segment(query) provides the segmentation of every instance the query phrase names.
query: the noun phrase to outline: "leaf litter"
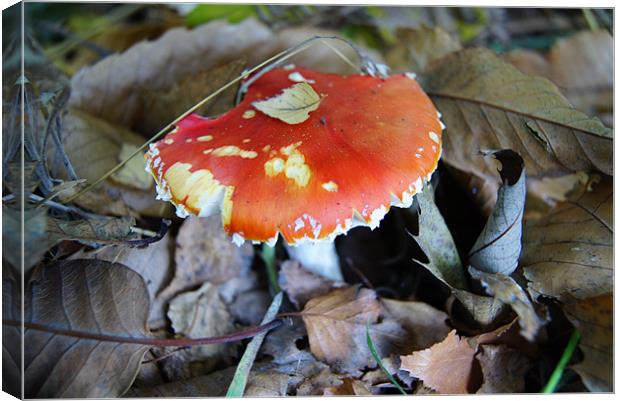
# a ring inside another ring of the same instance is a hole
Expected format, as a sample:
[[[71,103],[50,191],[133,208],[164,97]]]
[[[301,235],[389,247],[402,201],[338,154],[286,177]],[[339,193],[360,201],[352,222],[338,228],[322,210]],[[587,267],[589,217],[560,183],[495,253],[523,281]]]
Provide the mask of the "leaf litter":
[[[92,336],[131,336],[154,342],[230,334],[258,324],[270,301],[262,265],[249,244],[239,248],[230,243],[217,219],[176,220],[168,235],[147,247],[133,248],[124,240],[153,235],[160,218],[172,215],[169,206],[153,199],[151,178],[145,175],[139,155],[97,188],[60,209],[60,204],[130,154],[149,136],[212,91],[270,55],[315,34],[331,35],[331,31],[296,27],[276,30],[250,17],[237,25],[216,21],[191,30],[174,28],[155,41],[139,43],[78,72],[71,81],[72,95],[61,120],[60,150],[47,141],[52,184],[35,164],[30,194],[53,188],[42,197],[57,203],[35,209],[38,220],[26,237],[37,251],[28,255],[32,272],[25,291],[33,298],[29,335],[47,357],[27,372],[33,377],[30,396],[224,396],[238,368],[245,385],[235,393],[250,396],[387,394],[397,391],[377,362],[409,393],[486,393],[539,391],[527,382],[540,354],[552,347],[546,338],[558,329],[546,324],[545,305],[553,299],[568,320],[561,329],[582,331],[581,355],[569,364],[589,391],[611,391],[612,356],[612,240],[611,131],[596,119],[587,117],[602,98],[578,92],[595,84],[608,87],[603,62],[597,74],[570,87],[562,73],[575,76],[581,67],[563,71],[560,60],[594,43],[583,63],[590,62],[592,54],[604,54],[609,35],[584,33],[556,44],[550,52],[551,66],[539,66],[558,85],[520,73],[487,50],[464,49],[457,39],[438,28],[402,28],[397,35],[411,39],[403,48],[396,44],[382,54],[396,70],[414,71],[438,107],[447,126],[442,163],[449,167],[437,175],[451,174],[466,188],[485,188],[475,196],[490,217],[472,249],[457,249],[454,226],[435,202],[431,184],[417,198],[418,212],[388,215],[414,222],[415,241],[408,241],[401,223],[397,243],[404,243],[402,254],[385,264],[369,259],[363,269],[340,248],[346,282],[333,282],[306,272],[278,247],[279,283],[286,295],[279,318],[260,345],[257,336],[247,363],[237,366],[244,343],[182,346],[155,346],[111,340],[95,346]],[[318,46],[295,57],[294,62],[339,73],[352,71],[329,48]],[[505,156],[498,181],[493,160],[476,155],[481,149],[509,148],[523,156],[524,169],[510,167]],[[3,274],[4,317],[18,322],[16,280]],[[233,89],[200,111],[214,116],[233,106]],[[3,206],[3,239],[11,240],[11,216],[19,221],[8,200]],[[373,238],[366,248],[391,252],[384,231],[359,238]],[[299,104],[302,114],[286,122],[302,122],[319,94],[311,94]],[[52,254],[66,256],[53,245],[62,239],[66,250],[83,248],[66,259],[52,264]],[[59,357],[44,342],[75,345],[69,356]],[[64,298],[74,306],[68,316],[48,321],[59,313],[58,300]],[[414,275],[414,280],[391,286],[398,270]],[[15,367],[20,355],[15,346],[2,361]],[[558,228],[578,222],[584,229],[577,232]],[[356,56],[345,46],[334,45],[353,61]],[[368,346],[366,326],[376,348],[375,357]],[[79,350],[95,347],[89,357],[82,357]],[[545,202],[545,209],[532,204],[536,196]],[[54,233],[51,243],[42,245],[48,233]],[[122,308],[109,312],[114,299]],[[559,267],[570,268],[566,274],[557,274]],[[420,287],[437,292],[431,298]],[[427,273],[411,261],[411,253]],[[112,374],[123,368],[123,377]]]

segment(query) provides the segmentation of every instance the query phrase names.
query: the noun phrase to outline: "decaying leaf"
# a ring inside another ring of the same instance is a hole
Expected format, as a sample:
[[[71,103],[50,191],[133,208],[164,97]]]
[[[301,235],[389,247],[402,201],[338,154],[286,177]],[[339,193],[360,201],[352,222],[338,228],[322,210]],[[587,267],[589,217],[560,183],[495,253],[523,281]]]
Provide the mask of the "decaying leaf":
[[[109,245],[89,252],[79,251],[72,255],[69,259],[93,259],[122,264],[139,274],[146,284],[151,302],[151,306],[148,321],[162,319],[164,315],[163,308],[158,309],[154,308],[152,303],[158,293],[163,287],[171,272],[171,254],[173,241],[171,235],[166,235],[161,240],[151,244],[145,248],[130,247],[123,245]]]
[[[401,361],[400,369],[407,371],[410,375],[423,381],[424,386],[440,393],[449,394],[469,393],[474,392],[480,388],[483,382],[475,357],[479,354],[482,346],[492,345],[506,347],[531,358],[535,355],[536,349],[518,334],[516,320],[490,332],[471,337],[459,337],[455,331],[450,332],[444,340],[424,350],[414,352],[410,355],[400,357]]]
[[[158,298],[164,300],[207,281],[213,284],[222,284],[234,278],[247,273],[253,256],[253,248],[247,243],[240,247],[234,245],[224,231],[218,216],[207,218],[189,218],[184,221],[176,238],[175,267],[174,277],[169,285],[159,294]]]
[[[526,371],[531,365],[531,360],[517,350],[508,347],[504,345],[481,345],[481,351],[475,357],[480,363],[483,379],[482,387],[476,393],[489,394],[516,393],[522,393],[525,389],[525,375]]]
[[[401,341],[404,334],[402,329],[396,322],[384,319],[381,323],[377,323],[380,316],[381,306],[374,291],[354,286],[337,289],[325,295],[311,299],[306,304],[301,314],[307,329],[311,352],[320,360],[329,364],[338,371],[356,373],[363,368],[376,366],[376,362],[370,353],[366,343],[366,324],[370,323],[370,332],[379,354],[387,356],[397,343]]]
[[[140,151],[138,154],[125,163],[122,168],[111,176],[113,180],[121,184],[138,189],[147,190],[153,187],[153,180],[148,174],[144,174],[144,152]],[[123,162],[137,151],[139,147],[133,144],[123,143],[117,157],[117,163]]]
[[[532,304],[524,290],[509,276],[501,273],[486,273],[470,267],[469,271],[472,277],[480,281],[488,294],[501,302],[511,306],[518,316],[522,336],[530,341],[534,341],[537,334],[544,322],[537,314]]]
[[[141,95],[140,109],[137,115],[131,115],[136,125],[136,131],[148,134],[154,134],[163,128],[169,123],[210,94],[241,74],[245,64],[244,59],[237,59],[193,74],[173,83],[171,87],[164,90],[151,90],[146,87]],[[236,92],[233,87],[225,91],[196,111],[199,115],[212,116],[221,114],[229,110],[233,105]],[[240,53],[238,57],[244,57]]]
[[[146,330],[149,299],[145,284],[138,274],[120,264],[91,260],[70,260],[57,263],[35,271],[27,284],[25,298],[25,323],[41,325],[37,328],[26,328],[24,341],[27,345],[24,357],[26,398],[81,397],[117,397],[123,394],[134,380],[148,346],[109,339],[105,341],[83,338],[82,333],[123,338],[149,338],[150,334]],[[13,347],[19,347],[19,337],[15,337]]]
[[[344,378],[341,385],[332,387],[325,388],[322,395],[329,396],[364,396],[373,395],[368,387],[363,381],[355,379],[349,378]]]
[[[284,89],[282,93],[268,99],[253,102],[252,105],[258,110],[271,117],[276,118],[288,124],[298,124],[304,122],[310,117],[309,113],[317,109],[320,104],[321,98],[309,83],[305,82],[301,82]]]
[[[278,280],[281,288],[287,295],[290,300],[298,307],[303,307],[308,300],[314,297],[326,294],[336,288],[344,286],[345,284],[332,281],[312,272],[307,269],[303,268],[299,262],[292,260],[287,260],[281,266]]]
[[[381,301],[386,311],[386,315],[398,322],[406,331],[406,345],[403,349],[405,353],[427,348],[434,344],[439,342],[444,339],[451,329],[445,322],[448,318],[447,314],[423,302],[403,301],[382,298]]]
[[[63,133],[62,142],[66,153],[71,161],[77,175],[92,183],[113,168],[121,160],[121,151],[123,146],[139,146],[145,141],[138,134],[85,113],[79,110],[69,108],[63,119]],[[139,183],[122,182],[130,187],[140,189],[147,180],[153,181],[143,167],[141,172],[131,168],[132,176],[139,177]],[[135,157],[140,160],[140,156]],[[53,158],[50,163],[54,163]]]
[[[585,191],[574,198],[560,205],[541,220],[528,222],[524,231],[523,254],[520,262],[524,269],[524,275],[529,280],[528,289],[534,298],[543,295],[569,301],[575,298],[583,299],[611,292],[613,288],[613,189],[611,180],[605,179],[599,184],[594,184],[592,191]]]
[[[434,188],[428,184],[416,198],[419,205],[419,234],[413,237],[429,259],[429,263],[423,265],[438,278],[450,286],[455,288],[464,290],[468,289],[467,279],[457,249],[450,232],[441,214],[434,201]]]
[[[416,28],[397,28],[395,35],[397,40],[395,45],[386,55],[386,60],[392,69],[397,72],[405,72],[410,71],[419,72],[423,72],[429,63],[433,61],[441,58],[450,53],[462,49],[459,40],[437,26],[431,27],[425,26],[421,26]]]
[[[443,394],[465,394],[474,390],[470,387],[471,377],[474,373],[474,356],[476,352],[476,348],[469,345],[467,339],[459,337],[454,330],[442,341],[425,350],[415,352],[409,356],[401,356],[401,369],[406,371],[423,381],[425,385]]]
[[[589,115],[599,115],[607,124],[612,123],[611,119],[607,118],[613,110],[613,37],[605,29],[596,31],[582,31],[566,38],[559,39],[548,54],[544,55],[531,50],[516,50],[505,54],[504,59],[514,65],[521,71],[527,74],[541,76],[549,79],[556,84],[572,105],[577,109]]]
[[[50,238],[47,234],[48,220],[48,209],[44,207],[24,210],[23,214],[18,210],[9,207],[3,204],[2,209],[2,226],[3,256],[11,265],[17,269],[22,265],[22,255],[23,257],[23,265],[26,271],[35,266],[43,257],[46,251],[57,243],[57,238]],[[23,226],[24,230],[23,242],[20,233]],[[22,253],[22,246],[27,251]],[[22,226],[22,217],[24,223]]]
[[[93,66],[81,69],[72,79],[69,105],[106,121],[142,132],[153,129],[161,124],[161,120],[151,123],[143,120],[150,117],[150,107],[153,101],[152,93],[175,92],[177,87],[184,86],[183,81],[189,77],[196,77],[193,83],[205,90],[200,99],[210,94],[213,87],[199,84],[202,73],[215,76],[213,84],[220,83],[214,89],[226,83],[226,74],[220,75],[216,73],[218,67],[243,57],[251,68],[273,55],[302,41],[317,35],[335,35],[333,31],[296,27],[274,32],[254,18],[248,18],[237,24],[230,24],[223,20],[213,21],[190,30],[183,28],[170,29],[157,40],[138,43],[123,53],[109,56]],[[317,44],[311,50],[300,53],[289,61],[311,68],[321,67],[326,72],[350,72],[350,68],[331,50],[325,46]],[[337,42],[332,45],[352,60],[356,54],[345,44]],[[162,103],[166,103],[165,94]]]
[[[505,311],[505,304],[493,298],[475,294],[470,291],[460,259],[459,255],[450,232],[433,199],[432,187],[426,186],[422,193],[417,196],[420,208],[419,225],[419,235],[414,237],[431,262],[422,265],[428,269],[433,275],[449,287],[453,295],[465,309],[466,313],[476,322],[484,326],[490,325]]]
[[[99,216],[98,218],[75,220],[70,221],[51,218],[48,221],[48,226],[47,230],[48,234],[60,239],[71,240],[76,240],[91,243],[118,243],[125,240],[134,239],[131,229],[135,224],[135,220],[131,217],[117,217]]]
[[[442,114],[447,128],[443,143],[443,160],[450,165],[486,181],[493,180],[495,167],[489,159],[471,157],[482,149],[509,148],[522,155],[528,175],[538,177],[580,171],[598,170],[613,175],[612,156],[612,131],[595,118],[590,118],[573,108],[556,87],[545,79],[527,76],[501,60],[490,51],[482,49],[470,49],[453,53],[433,65],[425,76],[425,88]]]
[[[235,327],[226,306],[220,299],[217,287],[208,282],[195,291],[185,292],[177,296],[170,301],[167,315],[170,320],[173,329],[176,335],[191,338],[199,338],[225,335],[235,331]],[[186,378],[210,371],[220,362],[230,362],[235,353],[236,344],[211,344],[213,345],[195,346],[176,352],[170,357],[161,362],[165,364],[190,367],[192,371],[180,372],[175,372],[175,379]]]
[[[581,333],[581,338],[579,345],[584,354],[584,361],[572,367],[581,377],[586,387],[593,392],[614,392],[613,379],[613,315],[613,294],[607,294],[565,304],[564,310],[567,317]]]
[[[490,273],[499,273],[509,275],[517,268],[521,249],[522,218],[524,209],[526,188],[525,181],[525,172],[523,166],[523,159],[516,153],[510,150],[501,150],[488,153],[503,163],[500,172],[503,184],[498,190],[497,201],[492,213],[469,253],[469,264],[479,270]]]

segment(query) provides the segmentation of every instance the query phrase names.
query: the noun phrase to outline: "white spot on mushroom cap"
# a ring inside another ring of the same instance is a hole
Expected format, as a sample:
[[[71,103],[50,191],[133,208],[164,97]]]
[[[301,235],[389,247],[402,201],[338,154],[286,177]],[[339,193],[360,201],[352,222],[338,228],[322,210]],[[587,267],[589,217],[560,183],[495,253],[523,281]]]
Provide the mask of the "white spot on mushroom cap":
[[[245,240],[245,239],[242,234],[237,233],[233,233],[232,238],[232,242],[239,247],[240,247],[244,244]]]
[[[428,135],[431,140],[438,144],[440,143],[440,140],[439,135],[432,131],[429,131]]]
[[[221,157],[234,156],[238,156],[242,158],[246,158],[251,159],[255,158],[258,156],[257,152],[240,149],[239,147],[232,145],[225,146],[219,147],[213,150],[213,155]]]
[[[242,113],[242,118],[245,119],[250,119],[256,116],[256,111],[254,110],[249,109],[249,110],[244,111],[243,115]]]
[[[213,140],[213,136],[211,135],[202,135],[204,136],[199,136],[197,139],[197,141],[201,142],[205,142]]]
[[[288,79],[294,82],[298,82],[296,83],[303,82],[307,82],[311,84],[316,83],[316,81],[306,79],[301,73],[297,72],[292,72],[294,73],[289,74]]]
[[[291,64],[293,63],[289,64],[288,64],[283,67],[284,70],[288,71],[292,70],[296,67],[295,64]]]
[[[338,186],[335,182],[331,181],[330,181],[323,183],[322,186],[323,189],[329,192],[337,192],[338,190]]]
[[[417,76],[417,74],[413,72],[406,72],[405,75],[407,78],[415,80]]]

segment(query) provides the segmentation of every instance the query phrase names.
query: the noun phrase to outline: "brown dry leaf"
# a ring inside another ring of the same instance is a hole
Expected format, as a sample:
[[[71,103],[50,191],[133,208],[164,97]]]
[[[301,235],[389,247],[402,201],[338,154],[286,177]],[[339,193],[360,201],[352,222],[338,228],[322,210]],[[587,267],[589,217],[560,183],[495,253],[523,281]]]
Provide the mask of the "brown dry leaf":
[[[344,74],[349,74],[359,72],[353,69],[338,55],[326,45],[318,43],[309,49],[294,56],[287,61],[307,68],[316,70],[327,73]],[[307,39],[317,36],[341,36],[341,34],[337,31],[307,26],[300,26],[282,29],[276,33],[275,41],[276,47],[274,54],[296,45]],[[357,55],[351,47],[342,41],[330,40],[324,41],[337,50],[355,64],[358,65],[359,60]],[[382,62],[382,57],[380,53],[371,49],[368,49],[356,44],[362,52],[376,62]]]
[[[569,301],[575,298],[582,299],[604,294],[613,291],[613,187],[610,179],[605,179],[599,184],[595,184],[592,191],[587,191],[560,205],[541,220],[528,222],[524,231],[523,252],[520,262],[523,267],[525,276],[529,282],[528,289],[533,298],[543,295]]]
[[[192,105],[229,81],[239,69],[239,59],[246,59],[248,67],[252,67],[281,51],[317,35],[333,35],[338,33],[331,31],[303,27],[291,28],[275,33],[254,18],[249,18],[237,24],[230,24],[221,20],[211,22],[190,30],[183,28],[171,29],[155,41],[138,43],[123,53],[107,57],[95,65],[80,70],[71,81],[72,92],[69,105],[106,121],[147,134],[154,134],[156,129],[169,122],[186,109],[181,109],[188,104]],[[345,73],[352,69],[325,45],[316,44],[311,49],[299,54],[288,61],[326,72]],[[226,94],[213,109],[206,109],[210,113],[220,113],[232,105],[233,91]],[[331,45],[356,63],[356,56],[352,49],[342,42],[330,41]],[[153,110],[162,111],[168,106],[172,106],[162,115],[154,115]],[[381,61],[376,52],[370,52],[375,59]]]
[[[258,362],[254,364],[248,378],[248,382],[245,389],[244,396],[253,397],[284,396],[293,391],[308,377],[313,377],[324,367],[318,367],[311,363],[293,363],[278,365],[271,363]],[[227,389],[230,384],[237,366],[233,366],[205,375],[199,376],[189,379],[165,383],[157,386],[140,388],[132,387],[125,396],[132,397],[224,397]]]
[[[549,55],[551,68],[550,78],[561,89],[574,107],[590,115],[605,112],[611,112],[613,107],[613,91],[614,77],[613,68],[614,64],[613,49],[614,40],[610,33],[604,30],[598,31],[583,31],[565,39],[560,39],[554,45]]]
[[[159,131],[176,118],[228,82],[240,75],[245,65],[244,59],[240,59],[222,64],[186,77],[175,83],[164,91],[144,89],[140,103],[141,109],[134,117],[136,131],[148,134],[153,134]],[[196,113],[207,116],[214,116],[228,111],[234,104],[235,91],[233,86],[196,111]]]
[[[476,393],[489,394],[514,393],[522,393],[525,389],[525,374],[531,365],[531,361],[524,355],[518,351],[510,348],[504,345],[480,345],[481,352],[476,355],[476,359],[479,361],[482,370],[483,382],[481,387]]]
[[[4,204],[2,206],[2,234],[3,250],[2,257],[11,265],[18,270],[22,263],[22,256],[25,272],[38,264],[42,259],[46,252],[58,242],[58,238],[50,238],[47,232],[49,221],[47,207],[36,208],[32,209],[25,209],[22,214],[19,209],[15,209]],[[23,241],[21,236],[16,234],[24,228]],[[22,253],[22,245],[28,251]]]
[[[393,48],[389,50],[386,56],[386,60],[395,72],[407,72],[409,71],[420,72],[424,71],[429,63],[450,53],[461,49],[461,45],[458,39],[452,36],[441,28],[437,26],[432,27],[422,26],[417,28],[398,28],[395,33],[396,39],[396,44]]]
[[[324,389],[322,395],[329,396],[344,396],[349,395],[360,396],[373,395],[368,387],[363,381],[355,379],[349,378],[344,378],[341,385],[336,387],[329,387]]]
[[[302,308],[309,299],[325,294],[336,288],[342,287],[346,284],[332,281],[320,275],[314,273],[302,267],[299,262],[292,260],[287,260],[281,264],[279,275],[279,285],[293,303],[297,308]]]
[[[401,369],[406,371],[423,381],[425,385],[443,394],[465,394],[472,391],[470,383],[472,379],[476,349],[470,346],[466,338],[460,338],[453,329],[442,342],[422,351],[417,351],[408,356],[401,356]]]
[[[135,223],[134,217],[118,217],[98,216],[97,218],[93,218],[78,220],[63,220],[52,218],[48,218],[47,235],[60,239],[81,241],[87,243],[99,243],[104,244],[119,243],[126,240],[135,239],[136,235],[131,230]]]
[[[226,306],[220,298],[217,287],[207,282],[196,291],[185,292],[175,297],[170,301],[167,315],[170,320],[175,335],[188,338],[201,338],[225,335],[235,331],[235,326]],[[231,344],[216,344],[200,346],[193,346],[175,353],[161,362],[162,367],[169,377],[175,380],[184,379],[209,372],[220,363],[230,362],[235,353],[237,343]],[[162,352],[170,352],[171,348]]]
[[[482,345],[505,345],[533,359],[537,354],[537,347],[520,336],[518,331],[517,318],[511,322],[492,331],[468,338],[458,336],[455,331],[450,332],[442,342],[424,350],[415,352],[408,356],[401,356],[401,364],[400,369],[410,372],[412,377],[416,377],[423,381],[424,385],[440,393],[462,393],[473,392],[480,388],[482,381],[481,373],[475,362],[474,358]]]
[[[537,314],[525,291],[509,276],[502,274],[485,273],[474,268],[470,267],[469,270],[471,277],[480,281],[488,294],[499,301],[510,306],[518,315],[522,336],[530,341],[534,341],[538,332],[545,322]]]
[[[607,31],[583,31],[566,38],[558,40],[546,57],[533,51],[523,50],[513,51],[502,57],[526,74],[546,77],[555,83],[573,106],[589,115],[597,115],[604,117],[606,113],[611,113],[613,106],[613,38]]]
[[[487,159],[472,156],[482,149],[510,148],[522,155],[528,175],[538,177],[580,171],[598,170],[613,175],[612,154],[612,131],[595,118],[590,118],[573,108],[554,85],[545,79],[524,75],[512,66],[502,61],[489,50],[481,49],[470,49],[453,53],[433,64],[424,78],[425,88],[443,115],[447,128],[443,144],[443,160],[452,166],[484,180],[495,181],[495,164]]]
[[[386,311],[386,315],[398,322],[404,328],[407,333],[406,341],[407,343],[402,352],[407,353],[417,350],[424,349],[443,340],[449,332],[451,328],[445,323],[448,318],[447,314],[423,302],[405,301],[401,301],[383,298],[381,301]]]
[[[358,373],[366,367],[374,368],[376,363],[368,348],[366,340],[366,323],[370,324],[370,334],[380,356],[389,355],[398,343],[402,341],[404,334],[402,329],[396,322],[384,319],[381,323],[377,323],[381,313],[381,306],[374,291],[354,286],[337,289],[325,295],[311,299],[306,304],[301,314],[307,329],[311,352],[320,360],[327,363],[338,372]]]
[[[233,319],[237,322],[243,325],[250,326],[260,325],[262,318],[262,314],[268,309],[272,299],[268,291],[264,289],[255,289],[248,291],[240,291],[232,303],[227,306]]]
[[[528,75],[545,77],[550,79],[551,72],[551,68],[549,64],[549,60],[543,55],[532,50],[521,49],[517,49],[502,55],[502,59],[513,65],[522,72]]]
[[[163,287],[171,272],[172,266],[172,250],[173,240],[170,235],[166,235],[161,240],[151,244],[145,248],[133,248],[121,245],[117,246],[113,245],[107,246],[88,252],[81,250],[71,256],[70,259],[92,259],[105,261],[122,264],[139,274],[144,280],[148,290],[151,302],[151,306],[149,316],[149,321],[163,319],[164,313],[163,308],[157,309],[153,307],[153,302],[157,294]]]
[[[111,179],[120,184],[142,190],[149,190],[153,185],[153,179],[147,174],[145,174],[144,163],[144,152],[140,152],[128,161],[116,172],[111,177]],[[117,164],[125,160],[134,154],[139,148],[139,146],[133,144],[123,143],[117,157]]]
[[[150,338],[145,326],[148,313],[148,294],[145,284],[139,275],[122,265],[92,260],[63,261],[35,270],[26,287],[25,303],[26,322],[45,326],[40,329],[26,329],[24,341],[28,344],[24,357],[26,376],[25,396],[29,398],[90,398],[119,397],[128,389],[138,372],[144,354],[149,347],[139,344],[81,338],[85,334],[137,338]],[[19,318],[10,314],[10,304],[3,303],[3,319]],[[12,344],[3,344],[3,355],[13,347],[20,348],[17,336]],[[71,332],[59,334],[50,331],[50,327]]]
[[[429,264],[420,263],[426,268],[436,277],[450,287],[462,290],[468,290],[468,286],[467,279],[455,244],[451,234],[440,212],[435,203],[434,196],[434,188],[430,185],[426,185],[421,193],[416,196],[419,206],[419,234],[413,237],[428,258]]]
[[[426,268],[437,278],[449,287],[453,295],[464,308],[465,314],[470,316],[476,322],[484,327],[491,325],[505,310],[504,304],[494,298],[478,295],[469,291],[469,287],[464,270],[461,263],[459,255],[449,230],[441,214],[434,201],[433,187],[427,184],[421,194],[418,194],[417,198],[420,209],[419,222],[419,234],[413,237],[429,259],[429,263],[425,264],[418,262]],[[450,306],[447,310],[451,313],[456,312]]]
[[[569,319],[581,333],[581,338],[579,345],[584,354],[583,361],[571,367],[580,375],[586,387],[593,392],[614,392],[613,379],[614,364],[613,351],[613,294],[607,294],[569,303],[564,306],[565,313]]]
[[[344,385],[340,375],[332,372],[329,367],[325,367],[317,374],[304,380],[297,389],[296,395],[300,396],[323,395],[326,388],[334,388]]]
[[[171,29],[155,41],[137,43],[124,53],[107,57],[92,67],[82,69],[74,76],[71,82],[72,91],[69,105],[107,121],[125,127],[140,128],[142,120],[149,117],[145,102],[144,93],[166,92],[186,78],[242,57],[246,57],[249,65],[253,66],[275,52],[274,45],[274,34],[266,27],[254,19],[247,19],[240,23],[233,25],[223,21],[215,21],[190,30],[183,28]]]
[[[73,108],[69,108],[63,119],[63,134],[62,141],[64,149],[72,164],[78,177],[83,178],[90,182],[94,182],[121,161],[121,151],[123,146],[138,146],[145,142],[143,138],[133,132]],[[152,188],[152,180],[142,167],[141,173],[132,170],[132,175],[140,176],[138,186],[127,181],[122,183],[138,189],[142,188],[144,183],[147,179],[151,181]],[[139,154],[136,159],[141,159]]]
[[[207,218],[189,217],[183,223],[176,238],[175,267],[174,277],[169,285],[159,294],[158,299],[165,302],[173,296],[208,281],[213,284],[218,285],[226,283],[237,277],[247,275],[253,256],[253,247],[247,243],[239,247],[235,246],[222,228],[220,216],[214,216]]]
[[[273,358],[273,362],[277,364],[283,364],[301,361],[316,361],[313,355],[305,349],[301,349],[296,345],[297,340],[302,339],[306,334],[305,326],[300,320],[294,320],[285,324],[276,330],[269,332],[265,339],[261,348],[262,353],[269,355]]]

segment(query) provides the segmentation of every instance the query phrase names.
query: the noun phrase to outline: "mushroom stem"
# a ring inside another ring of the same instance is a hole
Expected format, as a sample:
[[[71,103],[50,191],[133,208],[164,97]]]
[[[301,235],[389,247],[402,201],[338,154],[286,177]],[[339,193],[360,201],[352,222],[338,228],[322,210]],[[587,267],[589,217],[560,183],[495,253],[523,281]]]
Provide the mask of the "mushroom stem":
[[[307,269],[315,273],[334,281],[343,281],[343,277],[340,268],[339,259],[336,252],[335,243],[332,241],[322,241],[315,243],[307,243],[294,246],[286,245],[287,250],[291,258],[298,261]]]

